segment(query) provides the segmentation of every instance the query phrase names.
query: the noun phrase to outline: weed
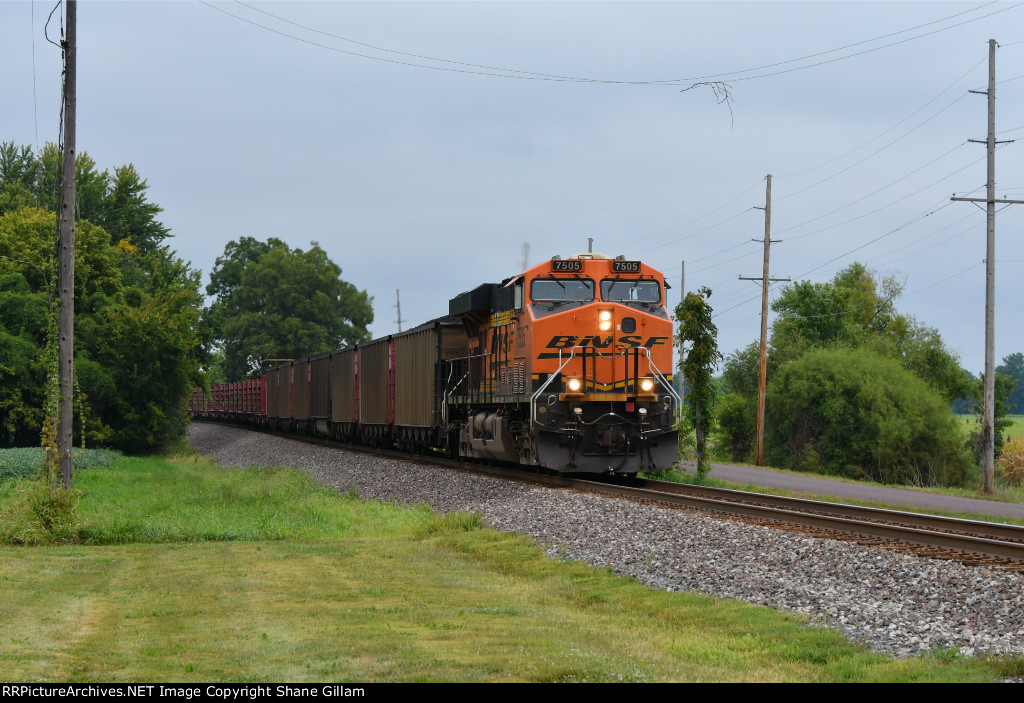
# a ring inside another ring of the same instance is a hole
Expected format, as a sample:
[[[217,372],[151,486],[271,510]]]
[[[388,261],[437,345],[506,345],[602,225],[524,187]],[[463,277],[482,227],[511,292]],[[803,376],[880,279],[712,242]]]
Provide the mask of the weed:
[[[457,511],[438,516],[425,527],[423,533],[429,535],[476,531],[484,527],[482,516],[475,513],[461,512]]]
[[[1020,436],[1006,440],[998,460],[998,465],[1006,482],[1019,486],[1024,486],[1024,438]]]
[[[0,543],[31,545],[63,543],[78,540],[78,526],[77,505],[82,494],[79,490],[65,488],[60,482],[38,479],[21,481],[14,487],[13,498],[0,514]]]

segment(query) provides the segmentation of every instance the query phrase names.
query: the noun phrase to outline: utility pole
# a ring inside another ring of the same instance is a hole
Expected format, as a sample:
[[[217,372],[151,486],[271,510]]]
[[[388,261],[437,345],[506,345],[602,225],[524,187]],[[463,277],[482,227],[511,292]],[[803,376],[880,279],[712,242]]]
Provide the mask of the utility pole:
[[[402,332],[402,321],[400,303],[399,291],[400,290],[396,289],[396,304],[393,306],[397,308],[397,318],[398,332]]]
[[[782,241],[770,239],[771,191],[771,175],[767,174],[766,203],[764,208],[756,208],[765,210],[763,273],[761,278],[739,276],[740,280],[750,280],[759,281],[762,286],[762,303],[758,395],[757,422],[756,457],[756,466],[762,466],[764,462],[764,427],[766,380],[766,359],[767,317],[769,282],[790,281],[790,278],[769,278],[769,260],[770,244]]]
[[[681,260],[680,287],[680,304],[685,299],[685,260]],[[679,364],[683,362],[684,346],[684,341],[680,335],[678,342],[678,354]],[[684,399],[685,387],[685,381],[680,373],[678,386],[680,399]],[[683,405],[680,401],[679,412],[681,418],[683,409]]]
[[[681,303],[685,295],[685,260],[681,260],[680,286],[680,293]]]
[[[987,147],[987,188],[986,199],[951,197],[952,201],[985,202],[987,217],[986,264],[985,345],[984,412],[982,435],[983,471],[983,491],[991,494],[994,490],[994,414],[995,406],[994,389],[995,383],[994,352],[995,236],[995,203],[1022,204],[1022,200],[995,199],[995,147],[997,143],[995,136],[995,60],[996,40],[989,39],[989,74],[987,91],[970,91],[968,92],[988,95],[988,135],[986,140],[968,140],[977,143],[984,143]]]
[[[68,0],[66,10],[66,35],[63,45],[65,62],[64,91],[64,148],[58,252],[59,284],[58,353],[58,375],[60,396],[57,429],[58,459],[63,485],[70,489],[72,481],[73,380],[74,376],[73,359],[75,224],[76,201],[76,43],[77,39],[76,22],[77,13],[76,0]]]

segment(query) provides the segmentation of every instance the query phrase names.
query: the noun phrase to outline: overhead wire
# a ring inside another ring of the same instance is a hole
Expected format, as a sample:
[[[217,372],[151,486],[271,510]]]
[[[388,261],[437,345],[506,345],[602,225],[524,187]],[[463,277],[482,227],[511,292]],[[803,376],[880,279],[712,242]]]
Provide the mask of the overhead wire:
[[[831,175],[805,187],[777,198],[775,202],[780,202],[815,188],[841,175],[862,164],[900,141],[943,113],[969,94],[965,93],[941,109],[900,136],[868,155]]]
[[[761,178],[759,181],[736,196],[719,206],[681,225],[676,226],[660,232],[639,237],[629,237],[630,241],[641,241],[671,233],[690,226],[729,206],[736,201],[745,196],[764,182],[766,178]]]
[[[930,161],[869,193],[830,211],[797,224],[779,230],[776,234],[781,234],[795,230],[813,222],[826,218],[873,196],[920,172],[965,146],[969,142],[965,141]],[[789,237],[791,239],[798,239],[824,230]],[[960,169],[945,177],[949,178],[964,169]],[[974,165],[978,161],[973,161],[962,168]]]
[[[779,178],[787,178],[809,172],[840,160],[858,151],[879,139],[895,129],[930,105],[964,79],[979,66],[988,60],[987,55],[969,68],[958,78],[924,104],[895,124],[866,142],[838,156],[813,166],[794,172],[780,175]]]
[[[933,182],[928,184],[917,190],[877,208],[841,222],[816,230],[802,234],[788,237],[789,242],[795,240],[829,231],[845,225],[851,224],[864,218],[882,211],[907,200],[970,168],[987,157],[983,156],[975,160]],[[937,209],[942,210],[948,203]],[[791,231],[791,227],[783,231]]]
[[[351,56],[411,67],[459,73],[526,80],[623,85],[646,85],[679,87],[703,81],[722,83],[758,79],[811,68],[881,50],[943,32],[1018,8],[1024,3],[1020,3],[905,39],[811,64],[758,75],[744,75],[804,61],[879,41],[951,20],[998,4],[997,0],[993,0],[983,5],[916,26],[801,57],[736,71],[681,78],[650,80],[626,80],[583,77],[503,68],[439,58],[384,48],[326,32],[294,22],[236,0],[237,4],[304,30],[395,55],[449,64],[451,66],[436,66],[350,51],[294,35],[227,11],[205,0],[199,0],[200,4],[237,20],[293,40]]]
[[[736,219],[750,211],[754,207],[749,207],[723,220],[717,222],[704,228],[678,238],[644,249],[637,251],[636,254],[640,254],[656,250],[666,246],[688,240],[698,235],[709,231]]]

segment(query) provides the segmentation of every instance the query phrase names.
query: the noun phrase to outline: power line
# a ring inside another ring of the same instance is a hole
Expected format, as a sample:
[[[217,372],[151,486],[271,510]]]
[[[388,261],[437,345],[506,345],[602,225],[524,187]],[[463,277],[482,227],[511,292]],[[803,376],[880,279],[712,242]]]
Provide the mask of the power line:
[[[815,67],[858,56],[905,43],[939,33],[983,19],[999,13],[1018,8],[1024,3],[1019,3],[1011,7],[996,11],[992,13],[927,33],[896,42],[840,57],[808,65],[782,71],[743,78],[734,78],[722,79],[732,82],[770,77],[805,69]],[[911,29],[876,38],[879,39],[913,30]],[[867,40],[844,48],[848,48],[859,44],[868,43],[875,40]],[[977,9],[981,9],[995,3],[989,3]],[[842,49],[835,49],[828,52],[822,52],[822,54],[840,50]],[[944,20],[938,20],[927,24],[933,24]],[[921,25],[912,29],[920,28],[928,25]],[[727,76],[732,74],[721,74],[720,75]],[[712,78],[717,76],[708,76],[707,78]],[[952,16],[944,19],[950,19],[955,16]],[[752,71],[758,69],[747,69]]]
[[[739,194],[721,205],[685,223],[657,233],[640,237],[630,237],[629,241],[641,241],[671,233],[687,227],[725,208],[746,195],[763,183],[763,178],[756,183]]]
[[[817,187],[839,176],[864,163],[895,144],[943,113],[968,95],[965,93],[920,123],[903,134],[870,154],[835,173],[812,184],[777,199],[781,201],[795,196]]]
[[[818,234],[852,223],[879,212],[909,199],[964,171],[985,158],[981,157],[969,163],[957,170],[911,193],[872,210],[852,218],[821,229],[799,235],[788,237],[791,241]],[[916,218],[920,219],[945,208],[950,203],[946,204]],[[789,231],[806,223],[782,230]],[[906,226],[906,224],[892,231],[894,232]],[[838,208],[835,212],[844,208]]]
[[[953,235],[920,250],[877,264],[880,266],[888,266],[908,258],[913,258],[971,232],[975,231],[976,227],[972,226]],[[883,258],[903,249],[935,236],[939,233],[973,216],[974,212],[941,229],[915,241],[875,258]]]
[[[988,57],[984,57],[973,65],[958,78],[923,105],[892,126],[861,145],[850,150],[843,154],[811,167],[787,174],[783,174],[781,178],[787,178],[809,172],[844,158],[871,144],[895,129],[937,100],[961,81],[980,65],[986,61]],[[896,142],[891,142],[888,147]]]
[[[858,56],[912,41],[978,21],[1020,7],[1021,3],[899,41],[811,64],[760,75],[746,76],[742,75],[800,62],[911,32],[979,11],[996,4],[996,0],[974,8],[909,28],[801,57],[741,70],[693,77],[652,80],[624,80],[601,78],[591,78],[503,68],[439,58],[384,48],[303,25],[240,2],[242,6],[304,30],[395,55],[448,64],[452,66],[436,66],[350,51],[294,35],[227,11],[204,0],[198,1],[205,6],[237,20],[296,41],[350,56],[410,67],[449,72],[525,80],[623,85],[646,85],[678,87],[702,81],[714,80],[718,82],[749,80],[768,77],[819,66]]]
[[[681,237],[636,252],[636,254],[640,254],[655,250],[673,244],[688,240],[697,235],[707,232],[731,221],[747,213],[754,208],[750,207],[714,224]]]
[[[985,262],[975,262],[966,268],[958,272],[929,285],[906,294],[902,297],[908,297],[922,292],[959,276],[983,264]]]
[[[966,145],[965,141],[932,160],[877,189],[828,212],[787,228],[780,230],[779,234],[798,229],[806,225],[832,215],[867,199],[889,188],[932,165]],[[790,237],[790,239],[798,239],[815,233],[815,232]],[[947,175],[943,180],[959,173],[959,170]],[[964,167],[965,169],[977,162],[973,162]]]

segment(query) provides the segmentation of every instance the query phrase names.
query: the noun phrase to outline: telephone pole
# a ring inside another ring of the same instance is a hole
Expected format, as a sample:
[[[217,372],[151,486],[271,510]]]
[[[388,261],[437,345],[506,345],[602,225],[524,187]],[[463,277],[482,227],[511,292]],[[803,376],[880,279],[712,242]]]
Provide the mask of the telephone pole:
[[[400,303],[400,298],[399,291],[400,290],[396,289],[396,304],[393,306],[397,308],[397,318],[398,332],[402,332],[402,321]]]
[[[757,422],[756,457],[756,466],[762,466],[764,462],[764,427],[766,380],[766,352],[767,330],[768,292],[770,282],[790,281],[790,278],[769,278],[769,260],[770,244],[782,241],[770,239],[771,193],[771,175],[767,174],[766,203],[764,208],[756,208],[765,210],[765,223],[763,269],[762,278],[746,277],[739,276],[740,280],[748,280],[759,281],[762,286],[762,303],[758,395]]]
[[[59,411],[57,426],[57,443],[58,459],[63,485],[69,489],[72,483],[73,378],[74,274],[76,192],[76,48],[77,38],[76,21],[77,13],[76,0],[68,0],[66,10],[66,36],[64,42],[64,148],[58,252],[59,287],[58,350]]]
[[[995,405],[994,390],[995,382],[994,353],[995,235],[995,207],[996,203],[1023,204],[1022,200],[995,199],[995,147],[998,142],[995,138],[995,60],[996,40],[989,39],[989,74],[987,91],[968,91],[979,94],[986,94],[988,98],[988,135],[986,140],[968,140],[973,142],[987,144],[987,189],[986,198],[965,198],[951,197],[952,201],[985,202],[987,216],[986,265],[985,346],[984,413],[982,435],[983,471],[983,491],[991,494],[994,490],[994,413]]]

